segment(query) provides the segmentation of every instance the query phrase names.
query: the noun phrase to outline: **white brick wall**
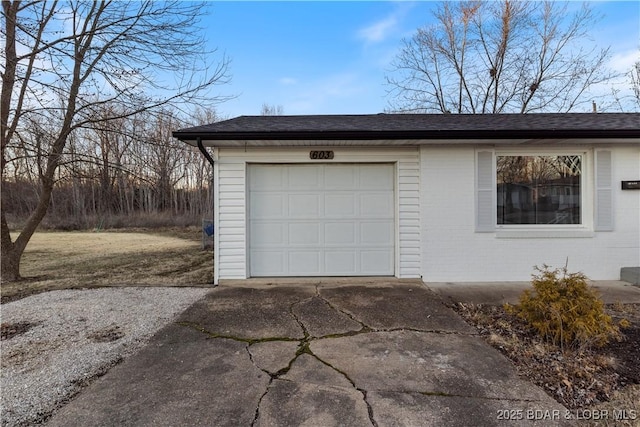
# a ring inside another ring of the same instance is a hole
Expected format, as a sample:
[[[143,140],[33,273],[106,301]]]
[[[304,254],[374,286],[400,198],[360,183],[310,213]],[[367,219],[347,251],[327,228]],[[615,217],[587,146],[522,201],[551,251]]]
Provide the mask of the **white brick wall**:
[[[635,180],[640,178],[640,147],[628,145],[613,147],[614,193],[614,232],[593,232],[592,223],[588,224],[583,234],[589,237],[564,237],[560,238],[538,235],[534,238],[501,238],[499,233],[475,233],[474,179],[475,149],[471,147],[421,147],[420,152],[422,273],[424,281],[516,281],[529,280],[535,265],[547,264],[556,267],[564,266],[568,258],[569,271],[581,271],[594,280],[618,280],[621,266],[640,266],[640,191],[621,191],[620,180]],[[585,171],[587,178],[586,191],[593,192],[593,148],[586,147]],[[589,195],[584,210],[591,210],[586,217],[592,217],[593,197]],[[572,152],[576,148],[566,148]]]

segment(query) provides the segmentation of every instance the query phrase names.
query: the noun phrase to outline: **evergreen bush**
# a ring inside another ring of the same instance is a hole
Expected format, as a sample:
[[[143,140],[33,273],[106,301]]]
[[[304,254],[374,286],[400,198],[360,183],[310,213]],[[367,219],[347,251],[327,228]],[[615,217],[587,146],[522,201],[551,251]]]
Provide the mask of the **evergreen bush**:
[[[532,276],[533,289],[526,289],[520,297],[519,303],[513,306],[507,305],[506,310],[515,314],[526,322],[542,337],[556,345],[578,348],[600,347],[605,345],[612,339],[620,340],[622,336],[619,327],[625,327],[629,323],[623,319],[617,326],[610,316],[605,313],[603,303],[595,289],[588,285],[586,276],[581,272],[569,273],[566,266],[562,268],[552,269],[546,265],[541,268],[535,267],[537,273]]]

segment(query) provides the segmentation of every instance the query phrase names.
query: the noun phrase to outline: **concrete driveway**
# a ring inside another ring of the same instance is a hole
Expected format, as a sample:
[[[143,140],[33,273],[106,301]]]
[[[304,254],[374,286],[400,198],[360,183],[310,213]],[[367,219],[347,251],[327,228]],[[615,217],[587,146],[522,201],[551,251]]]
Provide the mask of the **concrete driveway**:
[[[348,282],[319,284],[288,281],[274,285],[247,282],[241,286],[219,286],[183,313],[174,323],[158,332],[146,347],[98,379],[54,415],[49,424],[53,426],[89,425],[96,426],[198,426],[366,426],[561,425],[564,421],[565,409],[534,385],[518,377],[510,362],[476,335],[474,330],[443,304],[439,296],[417,281],[378,281],[353,285]]]

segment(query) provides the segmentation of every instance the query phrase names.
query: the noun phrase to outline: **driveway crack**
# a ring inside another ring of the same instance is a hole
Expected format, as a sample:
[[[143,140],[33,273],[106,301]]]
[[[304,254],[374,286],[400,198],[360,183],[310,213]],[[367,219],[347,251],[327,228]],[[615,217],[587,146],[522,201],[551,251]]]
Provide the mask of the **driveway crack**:
[[[270,378],[265,391],[259,398],[255,413],[254,418],[251,424],[252,427],[257,423],[260,413],[260,407],[264,398],[268,393],[274,381],[280,379],[280,377],[288,373],[294,363],[300,355],[305,353],[312,354],[309,349],[308,337],[304,339],[300,340],[300,344],[293,358],[289,362],[287,366],[273,373],[261,368],[256,363],[250,350],[250,343],[246,348],[252,363],[259,369],[269,375]]]
[[[365,325],[360,330],[354,331],[350,331],[332,334],[322,335],[324,336],[317,337],[318,340],[323,339],[328,339],[348,337],[374,332],[378,332],[380,331],[370,329],[369,327]]]
[[[196,323],[190,322],[178,322],[175,324],[185,327],[191,328],[208,336],[211,338],[222,339],[228,339],[244,343],[251,344],[266,342],[277,341],[299,341],[301,339],[282,336],[283,337],[275,337],[253,338],[240,337],[232,335],[219,334],[214,332],[208,331],[207,329]]]
[[[310,337],[310,335],[305,325],[295,313],[294,310],[294,306],[298,305],[299,304],[312,299],[314,297],[311,297],[306,299],[292,303],[289,307],[289,312],[301,328],[303,332],[304,336],[303,340],[305,341],[309,341]]]
[[[316,288],[317,296],[321,299],[332,309],[348,317],[353,321],[360,324],[363,330],[371,331],[375,330],[375,329],[366,324],[355,316],[355,315],[348,311],[342,309],[338,307],[333,304],[326,298],[321,295],[318,288]]]
[[[372,332],[402,332],[406,331],[424,333],[430,333],[442,335],[474,335],[466,333],[457,331],[448,331],[440,329],[421,329],[409,327],[398,327],[394,328],[390,328],[378,329]]]
[[[367,398],[367,390],[357,387],[354,381],[349,377],[347,373],[343,371],[322,359],[315,354],[309,349],[307,353],[314,357],[320,362],[328,367],[332,369],[344,377],[351,385],[354,389],[361,393],[363,397],[363,401],[366,405],[369,419],[373,427],[379,427],[374,417],[373,409],[369,402]]]
[[[274,379],[275,378],[271,377],[268,383],[264,393],[260,396],[255,412],[254,418],[251,424],[252,427],[257,423],[260,413],[260,407],[265,396],[267,395],[274,380]]]

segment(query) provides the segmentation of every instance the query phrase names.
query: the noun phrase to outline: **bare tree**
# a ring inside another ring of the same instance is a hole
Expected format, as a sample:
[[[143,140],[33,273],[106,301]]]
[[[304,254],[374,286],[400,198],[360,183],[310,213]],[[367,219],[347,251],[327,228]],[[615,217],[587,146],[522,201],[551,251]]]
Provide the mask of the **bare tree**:
[[[147,136],[147,151],[146,168],[150,174],[149,178],[154,195],[153,199],[155,204],[152,208],[154,212],[171,209],[172,205],[173,190],[178,182],[183,179],[187,169],[185,164],[188,160],[185,155],[186,145],[173,138],[171,132],[180,126],[170,112],[164,112],[151,121]]]
[[[199,18],[205,11],[205,5],[181,1],[158,2],[153,1],[125,2],[104,0],[93,2],[79,0],[22,2],[17,1],[2,1],[3,70],[0,98],[0,113],[2,158],[1,162],[3,182],[10,151],[22,140],[33,139],[26,135],[28,123],[38,121],[46,123],[37,153],[39,190],[38,202],[18,236],[12,241],[3,204],[1,212],[2,279],[7,281],[20,279],[20,260],[25,247],[49,208],[58,169],[63,161],[68,140],[72,134],[96,121],[105,121],[105,117],[96,115],[99,106],[107,103],[120,105],[113,119],[166,105],[176,108],[196,102],[207,104],[214,100],[209,91],[214,84],[225,82],[228,63],[224,57],[212,64],[213,52],[207,50],[196,26]]]
[[[259,113],[263,116],[267,116],[282,115],[284,114],[284,109],[282,105],[272,105],[265,103],[263,103],[261,109],[261,113]]]
[[[503,0],[499,2],[471,1],[441,3],[433,14],[437,23],[433,26],[421,28],[409,39],[405,39],[387,77],[391,111],[458,113],[500,113],[567,112],[595,99],[588,94],[589,89],[614,77],[604,66],[609,54],[609,49],[586,48],[586,43],[597,19],[586,3],[577,11],[569,12],[569,3]]]
[[[640,61],[634,62],[634,64],[630,73],[631,85],[633,93],[633,97],[636,109],[640,111]]]

